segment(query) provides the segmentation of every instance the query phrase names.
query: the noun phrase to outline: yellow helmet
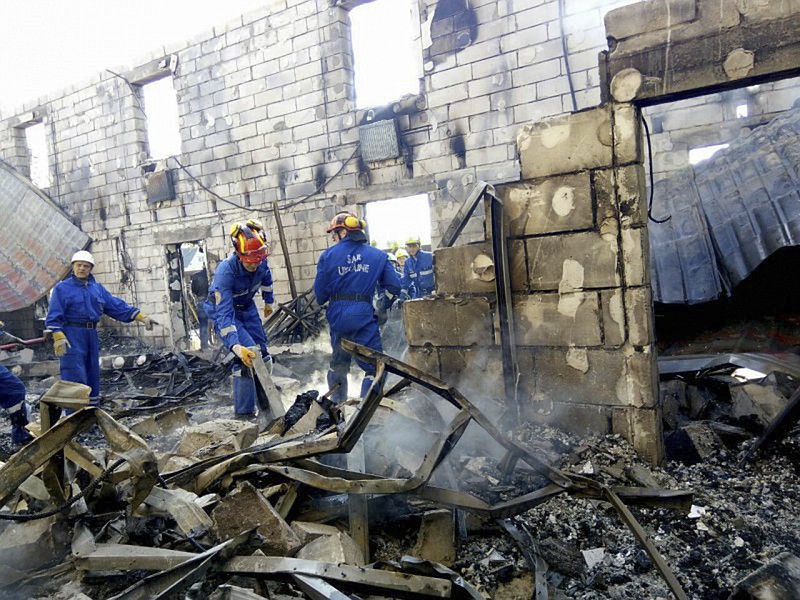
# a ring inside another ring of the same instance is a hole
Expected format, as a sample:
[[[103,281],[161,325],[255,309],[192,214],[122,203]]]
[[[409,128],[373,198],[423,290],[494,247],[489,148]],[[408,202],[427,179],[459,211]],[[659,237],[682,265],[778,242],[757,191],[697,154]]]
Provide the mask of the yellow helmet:
[[[419,246],[421,245],[421,241],[419,237],[415,237],[413,236],[409,238],[408,238],[405,244],[407,246],[411,245],[415,245]]]
[[[397,259],[404,258],[408,258],[409,256],[408,252],[403,248],[399,248],[396,252],[395,255]]]

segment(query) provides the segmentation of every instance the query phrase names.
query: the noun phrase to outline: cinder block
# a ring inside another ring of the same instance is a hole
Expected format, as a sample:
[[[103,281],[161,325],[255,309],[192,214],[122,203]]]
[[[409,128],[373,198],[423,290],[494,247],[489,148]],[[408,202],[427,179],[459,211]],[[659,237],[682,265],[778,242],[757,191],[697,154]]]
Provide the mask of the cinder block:
[[[431,346],[417,347],[409,346],[406,355],[406,362],[419,370],[438,378],[440,377],[440,371],[439,354],[437,349]]]
[[[612,167],[612,138],[610,108],[606,106],[578,113],[546,119],[537,123],[525,126],[518,135],[517,142],[524,179],[531,179],[595,168]]]
[[[582,436],[592,434],[611,434],[614,409],[607,406],[603,406],[587,404],[577,404],[555,401],[546,405],[538,403],[523,403],[522,412],[531,421],[558,427],[565,430]]]
[[[495,289],[494,270],[490,243],[478,244],[435,249],[435,264],[436,290],[438,294],[489,293],[494,293]],[[492,265],[486,268],[488,264]]]
[[[626,325],[625,296],[622,288],[611,290],[604,290],[600,293],[602,309],[602,321],[604,344],[610,347],[617,347],[624,343],[626,339]]]
[[[499,186],[498,193],[504,202],[504,210],[508,220],[508,234],[512,236],[521,236],[592,228],[594,224],[592,201],[592,194],[589,171],[577,174],[554,177],[537,183],[521,183]]]
[[[642,158],[641,145],[642,139],[640,110],[630,104],[613,104],[613,132],[615,161],[618,166],[634,163],[641,162]]]
[[[655,406],[654,380],[655,374],[654,354],[648,348],[638,352],[628,345],[618,350],[577,348],[561,349],[538,348],[534,351],[531,378],[532,399],[536,402],[558,400],[563,402],[651,408]]]
[[[599,234],[594,231],[574,234],[527,239],[526,244],[530,289],[539,291],[572,290],[598,288],[617,287],[621,284],[617,262],[618,248],[616,236]]]
[[[562,294],[538,294],[513,297],[513,305],[517,345],[544,346],[599,346],[602,342],[602,336],[599,317],[600,311],[598,294],[593,292],[574,291]]]
[[[403,305],[406,336],[410,346],[420,346],[428,344],[439,346],[453,346],[488,345],[493,343],[492,320],[488,299],[480,297],[470,297],[468,298],[427,298],[409,301]]]
[[[641,457],[654,464],[661,464],[664,460],[664,453],[662,415],[660,408],[631,408],[614,410],[612,425],[613,432],[622,435],[634,448]]]
[[[654,317],[651,290],[648,286],[625,289],[625,308],[627,317],[628,335],[631,344],[638,346],[648,345],[654,343]]]
[[[625,277],[625,284],[630,287],[648,285],[650,281],[649,264],[649,248],[648,235],[646,227],[630,229],[626,228],[621,230],[622,248],[622,260]]]
[[[476,348],[439,348],[439,353],[441,368],[441,379],[448,384],[454,386],[468,398],[481,406],[484,399],[502,400],[504,396],[503,369],[500,349],[496,346]]]

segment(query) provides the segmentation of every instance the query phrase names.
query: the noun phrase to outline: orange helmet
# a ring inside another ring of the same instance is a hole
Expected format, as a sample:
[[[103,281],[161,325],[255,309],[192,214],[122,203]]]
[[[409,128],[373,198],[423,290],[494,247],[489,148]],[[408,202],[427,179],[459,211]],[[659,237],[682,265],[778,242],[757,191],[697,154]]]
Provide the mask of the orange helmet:
[[[331,221],[326,230],[327,233],[339,228],[343,228],[349,231],[363,231],[367,225],[366,221],[349,212],[343,212],[337,214]]]
[[[240,259],[243,263],[254,264],[259,264],[265,260],[269,253],[269,249],[263,236],[263,226],[256,221],[250,220],[244,225],[237,223],[232,226],[230,235],[234,248]]]

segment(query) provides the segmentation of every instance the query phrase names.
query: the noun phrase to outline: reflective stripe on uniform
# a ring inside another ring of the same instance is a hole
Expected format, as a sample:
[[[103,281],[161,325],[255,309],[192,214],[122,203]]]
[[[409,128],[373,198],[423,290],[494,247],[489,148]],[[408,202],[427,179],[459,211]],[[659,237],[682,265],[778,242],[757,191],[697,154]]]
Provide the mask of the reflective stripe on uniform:
[[[236,333],[237,329],[235,325],[231,325],[220,330],[220,334],[224,337],[231,333]]]
[[[427,270],[424,270],[419,272],[420,275],[429,275],[433,274],[433,270],[431,269]]]
[[[11,414],[16,412],[22,409],[23,405],[23,401],[18,403],[12,406],[5,409],[8,414]]]
[[[415,272],[411,272],[409,275],[410,278],[415,278],[417,277],[417,273]]]
[[[389,299],[391,299],[395,297],[396,296],[389,291],[387,289],[385,292],[385,296]]]
[[[273,290],[273,285],[267,286],[262,285],[261,287],[261,291],[264,292],[272,292]]]

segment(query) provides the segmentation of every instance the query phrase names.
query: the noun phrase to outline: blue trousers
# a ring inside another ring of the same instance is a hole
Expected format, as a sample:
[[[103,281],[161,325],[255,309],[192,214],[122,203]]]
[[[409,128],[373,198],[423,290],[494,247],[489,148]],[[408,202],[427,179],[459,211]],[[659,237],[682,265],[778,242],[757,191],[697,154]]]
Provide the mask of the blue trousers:
[[[332,394],[331,399],[335,402],[343,402],[347,397],[347,377],[350,367],[352,356],[339,346],[341,339],[345,338],[380,352],[382,351],[380,332],[377,320],[373,318],[355,330],[343,331],[332,328],[330,332],[331,336],[332,352],[327,380],[329,388],[339,384],[337,391]],[[365,396],[374,379],[375,371],[375,365],[356,358],[356,363],[366,373],[361,385],[361,398]]]
[[[25,387],[21,380],[4,366],[0,364],[0,406],[7,411],[12,425],[11,437],[14,444],[24,444],[31,440],[31,436],[25,428],[28,422],[27,408],[25,404]]]
[[[263,328],[257,306],[252,302],[247,309],[235,312],[235,323],[240,344],[247,347],[259,347],[265,363],[271,361],[267,346],[267,338]],[[255,382],[249,369],[244,368],[241,362],[237,358],[231,368],[233,377],[233,398],[235,415],[251,415],[255,412],[256,402],[256,393]],[[214,326],[218,336],[222,339],[216,322]]]
[[[204,305],[204,301],[198,301],[196,307],[198,319],[200,346],[201,350],[207,348],[209,339],[208,318]]]
[[[96,330],[83,328],[66,326],[63,330],[71,346],[60,359],[60,375],[62,380],[80,383],[90,386],[90,402],[95,405],[99,404],[100,394],[99,338]]]

